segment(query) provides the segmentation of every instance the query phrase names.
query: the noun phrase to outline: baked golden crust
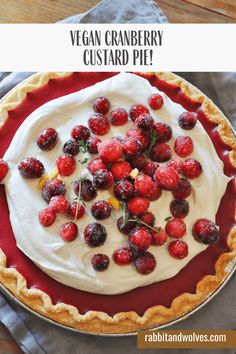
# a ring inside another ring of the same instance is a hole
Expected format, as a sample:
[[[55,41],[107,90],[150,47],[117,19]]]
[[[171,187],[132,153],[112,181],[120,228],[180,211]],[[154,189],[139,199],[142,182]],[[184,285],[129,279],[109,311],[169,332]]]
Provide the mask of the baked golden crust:
[[[73,306],[63,303],[53,305],[49,296],[40,290],[33,288],[27,288],[26,280],[16,269],[6,267],[6,255],[0,250],[0,281],[11,293],[28,306],[42,315],[67,326],[75,328],[83,331],[95,333],[120,333],[135,332],[141,329],[165,324],[187,314],[208,298],[220,285],[227,276],[230,270],[232,262],[236,259],[236,227],[234,227],[228,236],[228,244],[230,252],[222,254],[217,261],[215,267],[215,275],[209,275],[204,277],[197,285],[196,294],[185,293],[174,299],[170,308],[158,305],[150,308],[141,316],[134,312],[124,312],[116,314],[112,317],[103,312],[93,311],[89,311],[84,315],[80,315],[77,309]],[[203,111],[209,120],[217,124],[219,134],[223,142],[232,149],[229,154],[232,165],[236,168],[236,139],[230,124],[226,117],[223,114],[202,92],[178,76],[172,73],[152,73],[162,80],[180,88],[183,93],[188,97],[193,100],[200,103]],[[47,83],[49,79],[63,77],[71,74],[69,73],[37,73],[19,85],[9,93],[0,101],[0,127],[5,123],[8,115],[8,111],[13,109],[21,103],[29,92],[41,87]]]

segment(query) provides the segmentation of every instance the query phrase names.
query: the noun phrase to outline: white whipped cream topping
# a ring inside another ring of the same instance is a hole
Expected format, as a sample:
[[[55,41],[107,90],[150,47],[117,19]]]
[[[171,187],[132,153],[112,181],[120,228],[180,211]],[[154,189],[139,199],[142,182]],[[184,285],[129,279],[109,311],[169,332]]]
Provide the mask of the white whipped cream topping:
[[[96,97],[104,95],[111,101],[112,108],[122,107],[128,110],[132,104],[137,103],[147,104],[148,96],[158,91],[148,81],[133,74],[123,73],[78,92],[50,101],[33,112],[20,127],[14,137],[4,157],[11,167],[5,182],[11,222],[18,247],[47,274],[58,281],[71,287],[99,294],[116,294],[123,293],[132,289],[154,283],[175,276],[194,257],[208,247],[195,241],[191,233],[193,223],[199,218],[204,217],[214,221],[218,207],[227,185],[228,179],[223,173],[223,163],[218,157],[210,139],[199,121],[193,130],[185,131],[179,127],[177,118],[185,110],[179,105],[174,103],[165,94],[160,93],[164,99],[164,105],[160,110],[151,112],[156,121],[164,121],[173,128],[173,137],[169,143],[173,147],[174,139],[180,135],[188,135],[194,140],[194,150],[191,156],[201,162],[203,169],[203,173],[199,178],[191,180],[193,191],[188,200],[190,207],[189,215],[184,219],[187,226],[187,234],[182,238],[189,245],[189,255],[182,260],[173,259],[168,253],[167,246],[169,242],[162,246],[150,246],[149,251],[156,257],[157,263],[156,269],[150,275],[141,275],[135,269],[134,265],[118,266],[112,261],[112,255],[115,249],[127,245],[128,238],[119,232],[115,222],[122,215],[121,211],[113,211],[111,217],[101,222],[106,228],[108,236],[104,246],[93,248],[86,245],[83,236],[84,228],[90,223],[95,221],[90,214],[90,207],[95,200],[106,199],[110,196],[108,191],[99,191],[96,199],[87,204],[85,217],[77,221],[79,236],[73,242],[67,243],[62,240],[59,234],[60,226],[69,220],[63,216],[58,216],[55,223],[51,227],[45,228],[40,225],[38,219],[38,212],[48,206],[36,188],[38,180],[30,180],[22,178],[18,171],[18,162],[27,157],[35,157],[42,161],[48,174],[54,166],[57,156],[61,154],[63,145],[70,137],[70,132],[73,126],[80,124],[87,125],[87,121],[92,111],[92,102]],[[160,199],[150,203],[149,210],[153,212],[156,218],[156,225],[165,227],[165,218],[171,215],[169,207],[173,194],[164,191]],[[44,152],[39,149],[36,143],[37,136],[41,130],[48,127],[57,129],[59,136],[59,141],[56,147],[50,152]],[[103,252],[110,257],[110,265],[107,271],[96,273],[91,264],[92,255]],[[134,126],[132,121],[121,127],[111,127],[110,133],[101,139],[106,139],[115,135],[124,135],[126,131]],[[71,177],[62,177],[67,187],[67,198],[72,200],[74,196],[71,184],[78,174],[78,169]],[[89,173],[85,168],[83,174]]]

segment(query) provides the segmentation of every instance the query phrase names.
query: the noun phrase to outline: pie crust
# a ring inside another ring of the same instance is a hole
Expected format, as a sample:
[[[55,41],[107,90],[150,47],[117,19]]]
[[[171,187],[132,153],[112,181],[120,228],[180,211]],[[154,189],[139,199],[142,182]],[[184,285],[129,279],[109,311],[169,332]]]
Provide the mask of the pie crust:
[[[25,279],[16,269],[7,267],[6,257],[2,250],[0,250],[0,281],[14,296],[35,311],[46,317],[64,325],[83,331],[94,333],[120,333],[135,332],[142,329],[150,327],[156,327],[172,321],[187,314],[207,299],[220,285],[225,280],[229,273],[236,256],[236,226],[234,226],[229,233],[227,242],[230,251],[226,253],[221,254],[215,265],[215,275],[209,275],[204,277],[197,285],[195,294],[185,293],[175,298],[172,303],[170,308],[159,305],[151,307],[141,317],[135,311],[117,313],[112,317],[104,312],[93,311],[89,311],[85,314],[81,315],[76,307],[64,303],[60,303],[53,305],[50,297],[42,291],[35,288],[27,288],[27,284]],[[229,154],[230,162],[235,169],[236,167],[236,138],[229,122],[220,110],[202,92],[180,77],[172,73],[145,73],[144,75],[154,75],[159,79],[169,84],[179,88],[188,99],[199,103],[203,112],[209,120],[217,125],[217,129],[221,139],[230,150]],[[0,102],[0,128],[6,122],[9,111],[17,107],[25,98],[27,94],[45,85],[50,79],[66,77],[71,73],[37,73],[17,86],[4,97]]]

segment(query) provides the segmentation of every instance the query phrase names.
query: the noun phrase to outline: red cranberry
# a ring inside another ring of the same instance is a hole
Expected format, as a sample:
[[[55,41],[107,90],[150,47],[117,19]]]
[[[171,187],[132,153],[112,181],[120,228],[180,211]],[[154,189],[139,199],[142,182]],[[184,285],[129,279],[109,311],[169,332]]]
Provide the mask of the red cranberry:
[[[45,183],[42,189],[42,195],[45,201],[49,203],[52,197],[59,195],[63,195],[64,196],[66,192],[66,188],[64,182],[61,180],[57,179],[53,179]]]
[[[74,139],[70,139],[66,142],[65,143],[63,147],[63,150],[64,154],[68,154],[72,156],[77,156],[75,155],[79,154],[80,150],[80,146],[78,141]]]
[[[169,236],[175,238],[179,238],[183,237],[186,232],[186,226],[183,220],[181,219],[172,219],[167,222],[165,230]]]
[[[18,169],[22,177],[27,178],[40,178],[43,174],[45,170],[43,165],[40,161],[35,158],[31,157],[30,157],[21,161],[18,166]]]
[[[165,231],[161,228],[157,228],[157,231],[155,232],[150,233],[152,234],[152,245],[156,246],[160,246],[165,244],[167,240],[168,236]]]
[[[98,146],[101,142],[101,139],[91,136],[93,137],[91,137],[86,141],[86,145],[89,153],[92,154],[97,154],[98,152]]]
[[[147,275],[154,271],[154,270],[156,267],[156,260],[154,256],[149,252],[142,252],[139,256],[135,258],[134,263],[135,266],[138,273],[145,275]]]
[[[154,186],[154,183],[151,177],[148,177],[150,176],[140,174],[140,175],[137,176],[134,181],[134,187],[136,192],[141,195],[144,196],[148,197],[151,191]]]
[[[94,218],[98,220],[102,220],[106,219],[110,217],[112,211],[112,207],[107,201],[103,200],[99,200],[94,202],[91,208],[91,213]]]
[[[146,131],[148,132],[152,130],[154,125],[154,120],[150,114],[144,113],[143,113],[135,119],[135,124],[137,127],[138,128],[144,131]]]
[[[121,126],[127,123],[128,119],[128,114],[126,110],[122,108],[117,108],[113,110],[112,110],[109,115],[109,118],[111,125],[116,126]]]
[[[140,220],[146,224],[152,227],[154,226],[155,222],[155,215],[154,217],[153,213],[149,212],[147,212],[145,213],[140,216]]]
[[[148,101],[149,105],[153,110],[157,110],[161,108],[162,107],[164,103],[163,98],[160,94],[156,93],[155,93],[150,96],[149,95]]]
[[[6,162],[2,159],[0,157],[0,182],[4,179],[7,173],[9,168],[7,162]]]
[[[132,106],[130,110],[129,115],[132,121],[135,121],[137,117],[138,117],[142,114],[145,113],[149,114],[150,113],[149,109],[145,106],[141,104],[136,104]]]
[[[60,235],[64,241],[70,242],[74,240],[75,240],[76,236],[77,238],[78,233],[78,229],[77,225],[73,222],[68,222],[64,224],[63,224],[60,229]]]
[[[181,157],[186,157],[190,155],[193,151],[193,146],[194,148],[193,142],[191,138],[187,136],[180,136],[175,140],[174,149],[175,153]]]
[[[151,160],[146,160],[143,166],[143,173],[151,177],[153,177],[154,174],[158,166],[160,165],[156,162]]]
[[[176,189],[179,183],[179,177],[177,173],[172,167],[171,167],[162,166],[158,167],[155,173],[153,178],[156,183],[158,188],[166,190],[171,190],[169,191]]]
[[[90,136],[90,129],[89,131],[88,127],[81,125],[77,125],[72,129],[71,134],[72,138],[78,141],[82,140],[86,141]]]
[[[128,138],[132,138],[136,139],[140,142],[141,146],[141,151],[145,151],[147,148],[149,144],[149,140],[146,134],[142,130],[135,128],[137,129],[129,129],[126,133],[126,137]]]
[[[150,155],[151,159],[157,162],[164,162],[170,160],[172,155],[172,151],[169,145],[165,143],[157,143],[151,150]]]
[[[136,168],[140,171],[142,170],[144,165],[146,161],[146,157],[142,154],[138,155],[137,155],[132,158],[129,159],[131,165],[133,169]]]
[[[188,215],[189,211],[189,205],[188,201],[187,201],[183,199],[173,199],[170,204],[170,210],[173,217],[178,218],[184,218]]]
[[[92,258],[91,262],[95,271],[97,271],[101,272],[107,270],[109,266],[110,260],[108,256],[104,254],[95,254]]]
[[[102,142],[98,145],[98,152],[99,156],[104,163],[114,162],[118,160],[121,157],[123,152],[121,143],[118,141],[114,139],[109,139],[111,140],[106,140]]]
[[[123,265],[127,265],[132,263],[133,257],[131,249],[126,247],[124,247],[117,249],[113,254],[113,259],[115,263],[122,266]]]
[[[211,244],[216,243],[219,239],[219,226],[214,223],[206,218],[201,218],[203,219],[198,219],[193,226],[193,228],[192,232],[195,238],[199,241],[205,244]]]
[[[202,167],[200,163],[198,161],[191,158],[187,158],[183,163],[183,173],[185,177],[189,179],[193,179],[198,177],[201,175],[202,171]]]
[[[183,129],[188,130],[193,129],[196,124],[197,120],[197,114],[194,112],[185,112],[181,114],[178,119],[179,126]]]
[[[93,175],[99,170],[101,170],[106,169],[106,165],[104,164],[100,158],[97,158],[93,160],[88,164],[88,169],[91,174]]]
[[[69,204],[65,197],[61,195],[56,195],[58,196],[55,196],[50,199],[49,206],[55,213],[59,213],[63,214],[67,211]]]
[[[131,231],[129,239],[129,243],[132,248],[137,250],[139,251],[143,251],[147,250],[150,246],[152,241],[152,237],[150,233],[151,232],[148,232],[146,228],[142,227],[137,227]]]
[[[130,166],[129,162],[125,161],[117,161],[112,165],[111,170],[113,177],[118,180],[125,178],[128,178],[132,170],[131,166]]]
[[[93,183],[96,188],[99,189],[105,190],[110,188],[113,184],[113,177],[111,173],[107,170],[106,169],[102,169],[97,171],[96,171],[93,176]]]
[[[134,192],[134,188],[132,183],[125,179],[122,179],[115,183],[114,190],[114,194],[116,197],[118,199],[122,201],[126,201],[132,198]]]
[[[123,151],[125,155],[127,158],[131,158],[136,155],[138,155],[141,151],[141,146],[142,148],[140,141],[139,141],[134,138],[127,138],[124,143],[123,146]]]
[[[81,183],[79,179],[74,182],[74,191],[76,195],[79,195],[80,186],[81,184],[81,192],[80,196],[83,201],[88,202],[95,198],[97,194],[96,189],[91,181],[87,179],[81,181]]]
[[[168,125],[164,123],[160,122],[159,122],[155,124],[155,128],[157,133],[157,142],[159,143],[163,143],[167,142],[171,139],[172,135],[172,128]]]
[[[180,240],[176,240],[171,242],[168,247],[169,254],[173,257],[178,259],[182,259],[186,257],[188,254],[188,246],[185,242]]]
[[[93,108],[96,113],[100,113],[104,115],[108,113],[110,109],[111,105],[109,101],[106,97],[97,97],[93,102]]]
[[[92,132],[93,133],[97,135],[102,136],[108,133],[110,129],[110,125],[109,121],[107,117],[99,113],[95,113],[89,118],[88,123],[89,127]]]
[[[139,197],[137,196],[128,201],[127,207],[129,212],[133,215],[139,216],[140,215],[146,212],[148,208],[150,203],[148,199],[141,197]]]
[[[129,235],[133,228],[137,227],[137,223],[134,221],[129,221],[125,222],[125,219],[122,217],[120,217],[117,221],[117,226],[120,232],[126,235]]]
[[[192,187],[190,182],[185,178],[181,178],[179,184],[177,188],[173,191],[172,192],[173,197],[179,199],[184,199],[190,196],[190,195],[192,191]]]
[[[167,167],[171,167],[175,169],[177,173],[182,173],[182,171],[183,163],[181,159],[177,158],[172,158],[174,159],[170,159],[166,164]]]
[[[39,212],[39,221],[42,226],[47,227],[53,224],[56,218],[56,215],[54,211],[50,208],[46,208]]]
[[[106,230],[104,226],[98,223],[91,223],[87,225],[84,231],[84,238],[86,243],[91,247],[93,247],[102,246],[106,240],[107,234]]]
[[[47,128],[40,132],[40,133],[37,139],[37,143],[40,149],[44,151],[49,151],[53,149],[57,143],[58,139],[58,135],[56,130],[53,128]]]
[[[60,176],[70,176],[75,171],[76,165],[76,161],[73,156],[69,155],[61,155],[57,158],[56,163]]]
[[[158,199],[161,195],[162,194],[162,190],[160,189],[154,184],[154,185],[151,191],[149,192],[148,197],[149,201],[154,201]]]
[[[72,202],[69,206],[67,210],[67,214],[70,219],[72,220],[76,220],[82,218],[85,212],[85,207],[79,202]]]

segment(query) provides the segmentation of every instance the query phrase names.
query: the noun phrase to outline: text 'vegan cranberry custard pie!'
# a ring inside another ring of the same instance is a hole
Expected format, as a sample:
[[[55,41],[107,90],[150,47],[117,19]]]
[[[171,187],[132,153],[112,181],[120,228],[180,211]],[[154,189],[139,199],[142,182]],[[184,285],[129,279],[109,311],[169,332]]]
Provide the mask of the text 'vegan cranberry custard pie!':
[[[229,123],[222,113],[204,94],[181,78],[171,73],[45,73],[34,75],[12,91],[1,102],[0,159],[1,201],[0,238],[1,282],[14,296],[39,313],[58,322],[77,329],[95,333],[126,333],[153,326],[163,325],[186,315],[209,297],[226,278],[236,254],[235,241],[235,161],[236,140]]]

